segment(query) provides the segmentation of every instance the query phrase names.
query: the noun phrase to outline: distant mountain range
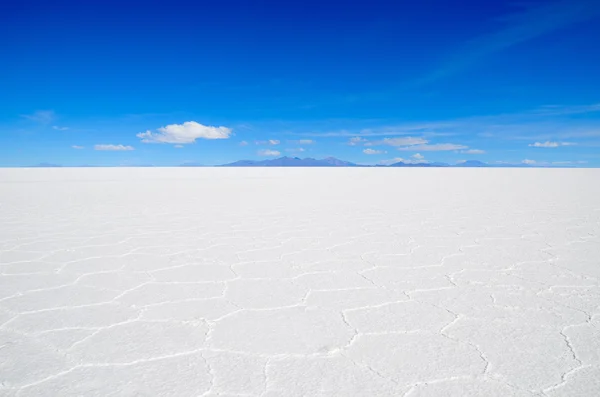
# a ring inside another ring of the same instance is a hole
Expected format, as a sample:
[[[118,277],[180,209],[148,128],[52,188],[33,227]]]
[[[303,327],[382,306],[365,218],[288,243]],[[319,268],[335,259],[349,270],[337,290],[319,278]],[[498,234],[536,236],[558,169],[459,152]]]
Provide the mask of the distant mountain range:
[[[388,167],[449,167],[450,165],[445,163],[441,163],[437,162],[431,163],[422,162],[418,163],[412,163],[399,162],[388,165]]]
[[[281,158],[256,161],[252,160],[242,160],[227,164],[221,165],[223,167],[355,167],[359,165],[331,157],[323,159],[306,158],[302,159],[297,157],[281,157]]]
[[[281,158],[261,160],[242,160],[227,164],[221,165],[219,167],[410,167],[412,168],[423,167],[429,168],[436,167],[524,167],[529,168],[533,166],[524,164],[490,164],[475,160],[471,160],[452,165],[446,163],[436,162],[431,163],[425,162],[416,163],[398,162],[387,165],[361,165],[331,157],[322,159],[291,157],[281,157]],[[190,166],[188,163],[184,166]]]
[[[454,165],[457,167],[490,167],[490,165],[486,163],[480,161],[474,160],[470,160]]]
[[[447,163],[435,162],[431,163],[425,162],[416,163],[398,162],[387,165],[362,165],[338,159],[333,157],[328,157],[323,159],[290,157],[281,157],[281,158],[261,160],[242,160],[231,163],[215,166],[218,167],[395,167],[420,168],[447,167],[470,168],[539,168],[560,168],[557,166],[539,164],[509,164],[505,163],[491,164],[475,160],[471,160],[452,165]],[[177,165],[179,167],[212,167],[196,162],[188,162]],[[58,164],[41,163],[30,167],[62,167]],[[130,165],[127,167],[154,167],[151,165]],[[84,165],[77,167],[99,167],[101,166]]]

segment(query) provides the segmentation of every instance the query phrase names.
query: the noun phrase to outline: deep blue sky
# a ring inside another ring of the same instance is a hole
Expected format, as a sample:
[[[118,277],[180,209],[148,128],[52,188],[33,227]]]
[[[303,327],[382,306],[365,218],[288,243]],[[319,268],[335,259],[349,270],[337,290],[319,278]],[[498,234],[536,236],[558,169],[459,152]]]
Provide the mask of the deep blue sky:
[[[461,160],[587,166],[600,166],[600,0],[549,1],[370,1],[366,2],[278,1],[119,2],[109,1],[10,1],[0,4],[0,167],[52,163],[67,165],[175,165],[188,162],[214,164],[272,156],[333,157],[369,164],[395,160],[456,162]]]

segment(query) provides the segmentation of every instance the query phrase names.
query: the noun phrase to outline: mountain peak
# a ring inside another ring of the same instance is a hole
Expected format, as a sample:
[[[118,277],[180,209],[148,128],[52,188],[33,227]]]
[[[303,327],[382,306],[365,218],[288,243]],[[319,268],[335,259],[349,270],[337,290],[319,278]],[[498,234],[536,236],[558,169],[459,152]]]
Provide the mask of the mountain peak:
[[[476,160],[470,160],[460,163],[456,164],[457,167],[489,167],[489,164]]]

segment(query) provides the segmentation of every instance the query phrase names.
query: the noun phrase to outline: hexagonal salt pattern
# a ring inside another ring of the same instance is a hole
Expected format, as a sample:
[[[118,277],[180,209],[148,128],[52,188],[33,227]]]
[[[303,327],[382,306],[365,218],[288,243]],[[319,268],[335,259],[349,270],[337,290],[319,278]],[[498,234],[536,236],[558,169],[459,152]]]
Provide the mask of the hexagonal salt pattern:
[[[600,171],[579,169],[249,169],[207,168],[125,169],[0,169],[0,396],[452,396],[600,396]]]

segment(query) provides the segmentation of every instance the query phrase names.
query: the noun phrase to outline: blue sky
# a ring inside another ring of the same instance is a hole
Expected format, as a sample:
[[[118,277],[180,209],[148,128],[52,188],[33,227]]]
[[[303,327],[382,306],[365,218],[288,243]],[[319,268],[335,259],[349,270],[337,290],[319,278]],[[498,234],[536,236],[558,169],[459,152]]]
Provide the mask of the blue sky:
[[[454,163],[465,160],[593,167],[600,166],[600,4],[598,0],[540,1],[378,1],[361,2],[321,1],[201,1],[191,4],[175,0],[134,2],[96,1],[25,1],[3,3],[0,22],[0,166],[22,166],[44,163],[67,165],[176,165],[184,163],[221,164],[237,160],[289,156],[321,158],[331,156],[367,165],[402,160],[410,162],[440,161]]]

